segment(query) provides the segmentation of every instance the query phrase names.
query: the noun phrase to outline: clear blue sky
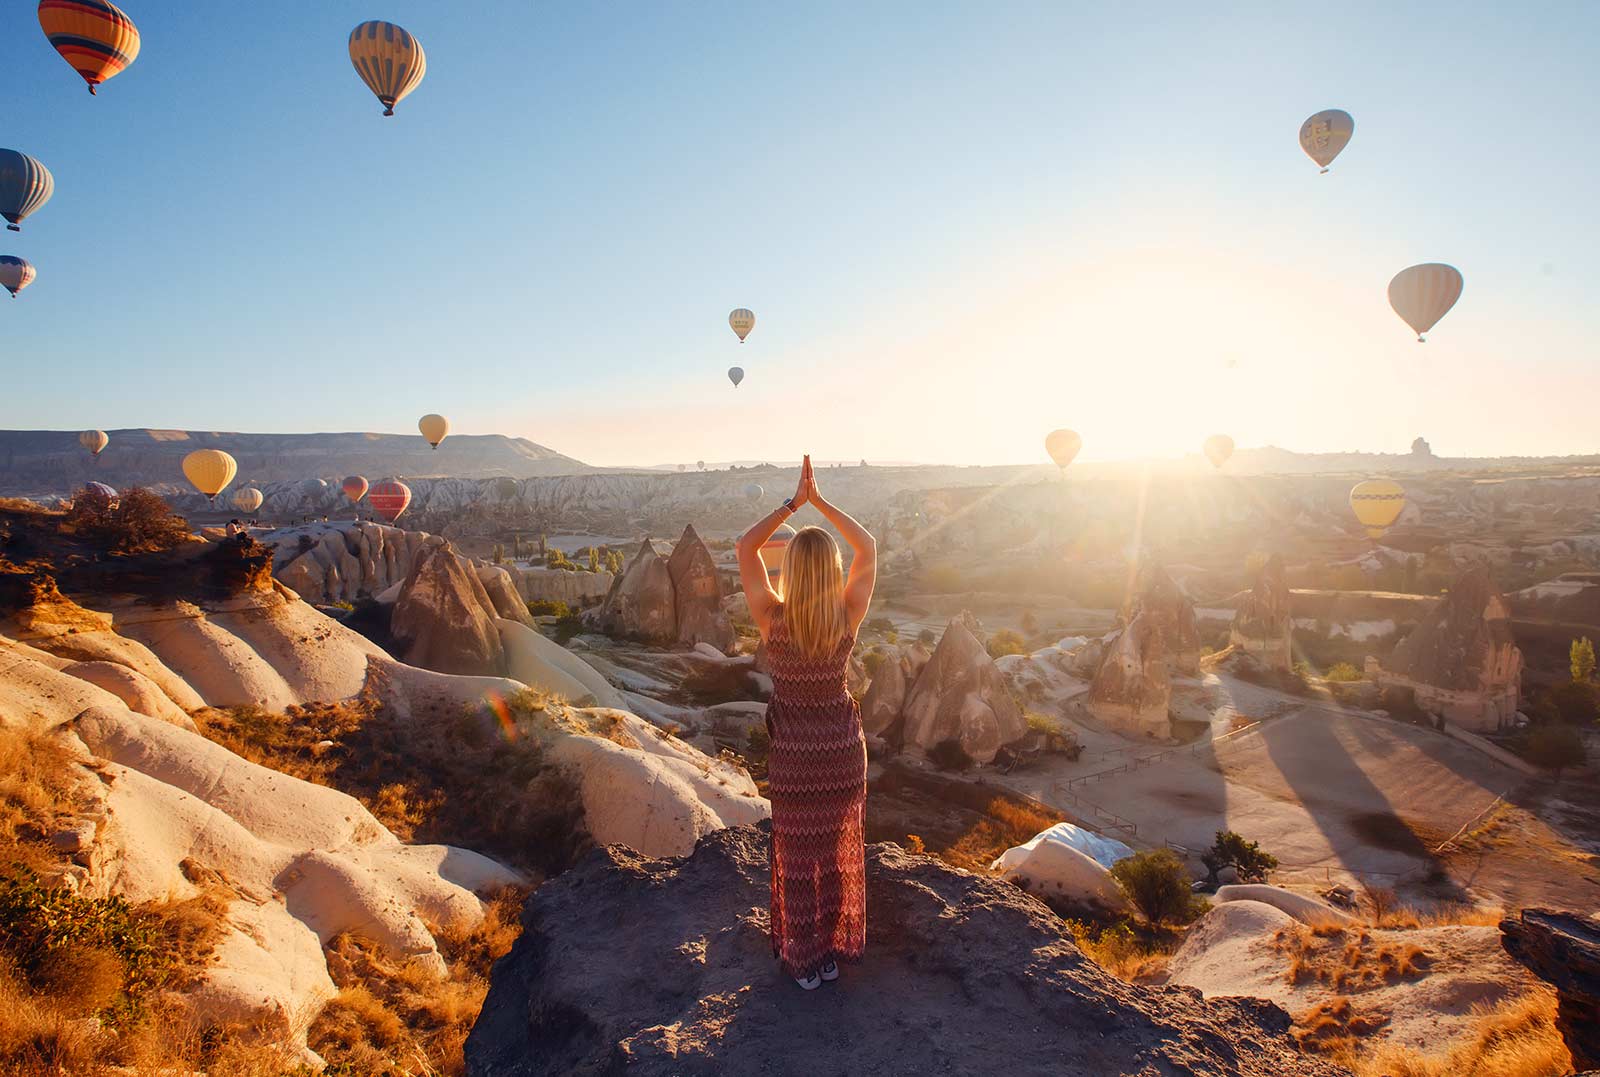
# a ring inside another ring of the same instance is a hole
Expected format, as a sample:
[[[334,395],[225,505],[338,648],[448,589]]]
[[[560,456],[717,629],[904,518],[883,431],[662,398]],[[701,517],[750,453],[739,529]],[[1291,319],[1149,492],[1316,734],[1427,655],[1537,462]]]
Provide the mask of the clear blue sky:
[[[422,411],[446,413],[458,431],[518,434],[601,465],[817,455],[979,463],[1037,460],[1041,434],[1058,425],[1083,431],[1085,460],[1192,452],[1209,432],[1304,450],[1401,450],[1420,433],[1443,455],[1596,452],[1597,348],[1600,4],[1487,5],[839,4],[221,3],[127,2],[144,38],[140,59],[91,98],[19,0],[0,13],[0,144],[39,156],[56,175],[56,197],[0,246],[35,262],[40,278],[16,303],[0,299],[0,426],[409,431]],[[375,15],[401,23],[428,49],[428,78],[387,120],[346,59],[348,29]],[[1467,279],[1462,301],[1421,347],[1386,306],[1386,281],[1406,264],[1453,262]],[[1295,143],[1301,120],[1327,106],[1352,112],[1356,137],[1323,177]],[[742,304],[760,320],[742,349],[723,319]],[[737,361],[751,374],[736,392],[722,374]]]

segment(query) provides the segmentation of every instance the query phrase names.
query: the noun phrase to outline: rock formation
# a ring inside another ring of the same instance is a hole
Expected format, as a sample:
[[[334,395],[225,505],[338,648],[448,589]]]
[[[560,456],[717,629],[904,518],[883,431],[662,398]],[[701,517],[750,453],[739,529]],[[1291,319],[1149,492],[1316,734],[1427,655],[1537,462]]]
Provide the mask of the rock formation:
[[[1494,732],[1508,727],[1518,710],[1523,659],[1512,635],[1506,601],[1493,585],[1486,567],[1478,563],[1466,570],[1384,663],[1369,666],[1379,688],[1411,688],[1419,706],[1473,731]]]
[[[471,1077],[627,1072],[642,1075],[806,1073],[878,1074],[992,1071],[1056,1074],[1065,1077],[1169,1073],[1200,1077],[1335,1077],[1343,1071],[1292,1046],[1287,1013],[1269,1003],[1243,999],[1201,1000],[1189,991],[1124,984],[1083,956],[1050,910],[1009,884],[952,869],[936,859],[880,843],[867,848],[867,900],[873,919],[866,960],[821,994],[803,998],[772,961],[765,911],[769,896],[767,837],[760,828],[732,828],[709,835],[685,860],[650,860],[618,847],[603,849],[537,891],[524,912],[524,932],[509,955],[496,964],[483,1010],[465,1048]]]
[[[666,564],[673,591],[677,641],[691,645],[704,642],[724,652],[731,650],[735,639],[733,628],[723,608],[723,588],[713,557],[691,524],[686,526]]]
[[[351,602],[362,596],[374,596],[406,578],[411,569],[414,557],[430,537],[427,533],[368,522],[344,521],[333,523],[316,523],[276,529],[261,536],[261,541],[274,548],[274,575],[308,601],[316,603]]]
[[[497,616],[530,625],[534,623],[525,601],[518,592],[511,573],[504,567],[491,564],[477,564],[475,568],[476,575],[483,587]]]
[[[1251,656],[1270,668],[1288,670],[1293,666],[1291,595],[1286,581],[1282,557],[1273,553],[1258,570],[1252,589],[1239,600],[1230,629],[1230,643],[1235,649]]]
[[[1501,921],[1502,945],[1511,956],[1555,987],[1558,1000],[1557,1021],[1576,1070],[1600,1069],[1600,920],[1543,909],[1525,909],[1516,917]]]
[[[908,691],[903,710],[903,741],[929,752],[953,743],[972,761],[983,765],[992,761],[1000,748],[1020,739],[1028,732],[1024,716],[1008,690],[1005,679],[963,617],[952,618],[927,664]]]
[[[1171,692],[1170,678],[1164,659],[1162,634],[1157,624],[1138,615],[1126,626],[1107,638],[1105,655],[1089,689],[1088,706],[1093,716],[1127,735],[1167,736],[1170,732],[1168,709]]]
[[[643,540],[631,561],[613,584],[604,601],[589,619],[602,630],[611,635],[660,644],[672,643],[676,638],[676,609],[671,575],[666,563],[657,555],[648,537]]]
[[[490,676],[504,673],[505,657],[495,619],[494,605],[474,571],[444,540],[435,538],[420,552],[393,608],[390,629],[404,659],[410,664],[441,673]]]
[[[1200,643],[1193,600],[1162,566],[1153,565],[1146,572],[1141,588],[1128,617],[1129,621],[1141,617],[1154,626],[1161,636],[1163,654],[1169,670],[1191,676],[1199,674]]]
[[[606,596],[614,582],[614,575],[608,571],[591,572],[534,566],[520,568],[512,574],[525,601],[560,601],[575,609]]]

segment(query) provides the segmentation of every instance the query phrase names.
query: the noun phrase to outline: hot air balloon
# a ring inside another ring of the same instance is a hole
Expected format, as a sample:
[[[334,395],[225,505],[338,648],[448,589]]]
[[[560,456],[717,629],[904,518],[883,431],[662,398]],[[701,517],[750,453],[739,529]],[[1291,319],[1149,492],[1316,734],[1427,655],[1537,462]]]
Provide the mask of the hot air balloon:
[[[1076,432],[1069,429],[1059,429],[1050,433],[1045,440],[1046,451],[1063,471],[1074,459],[1081,449],[1082,439]]]
[[[214,504],[216,496],[233,480],[237,472],[237,464],[233,457],[227,453],[217,449],[201,449],[188,454],[182,461],[182,469],[191,484]]]
[[[1203,451],[1214,467],[1220,469],[1231,456],[1235,448],[1233,439],[1227,435],[1218,434],[1208,437],[1204,442]]]
[[[763,498],[765,493],[764,488],[759,484],[754,482],[744,485],[743,492],[746,498],[753,502],[758,502]]]
[[[676,470],[680,473],[686,471],[686,465],[681,463],[676,466]]]
[[[369,484],[363,476],[353,475],[345,478],[341,484],[342,491],[352,503],[358,503],[367,493]]]
[[[0,149],[0,215],[8,221],[7,230],[19,231],[21,222],[47,202],[53,193],[54,184],[52,175],[42,163],[29,156],[10,149]]]
[[[310,478],[303,481],[299,486],[304,499],[313,503],[319,500],[327,493],[328,485],[326,481],[319,478]]]
[[[1353,118],[1343,110],[1332,109],[1322,111],[1308,118],[1302,125],[1299,135],[1300,144],[1305,153],[1319,165],[1322,173],[1327,173],[1332,162],[1349,142],[1353,133]]]
[[[1388,296],[1392,308],[1418,335],[1418,342],[1425,342],[1424,335],[1453,307],[1463,291],[1463,278],[1459,271],[1450,265],[1439,263],[1425,263],[1406,268],[1393,278],[1388,287]]]
[[[85,430],[79,434],[78,438],[80,445],[89,450],[92,456],[98,456],[109,443],[109,437],[101,430]]]
[[[421,82],[426,72],[426,57],[420,42],[399,26],[379,20],[371,20],[358,25],[351,33],[349,40],[349,58],[362,79],[385,107],[384,116],[394,116],[394,106],[411,93]]]
[[[792,527],[782,523],[769,539],[760,548],[759,555],[767,571],[771,583],[776,590],[781,578],[783,560],[788,546],[796,533]]]
[[[742,344],[755,325],[755,315],[747,308],[738,308],[729,313],[728,319],[729,324],[738,337]]]
[[[264,500],[262,492],[255,488],[247,487],[237,490],[231,499],[234,506],[246,514],[251,514],[260,508]]]
[[[518,486],[515,480],[508,477],[500,477],[495,480],[494,489],[499,500],[504,501],[516,496],[518,490]]]
[[[704,460],[697,460],[696,465],[698,470],[704,470],[706,465]]]
[[[727,376],[736,389],[746,376],[742,367],[735,366],[728,369]]]
[[[85,489],[93,492],[103,497],[108,501],[116,500],[119,496],[117,491],[107,484],[96,481],[92,481],[85,484]]]
[[[1406,498],[1403,487],[1389,479],[1372,479],[1356,484],[1350,491],[1349,502],[1355,516],[1371,538],[1378,539],[1394,524],[1406,507]]]
[[[368,501],[374,512],[387,522],[393,524],[409,505],[412,497],[410,489],[402,483],[392,480],[384,480],[372,486],[368,495]]]
[[[27,260],[14,256],[0,256],[0,286],[4,286],[11,294],[14,299],[19,292],[33,282],[37,275],[35,268]]]
[[[418,428],[432,448],[436,449],[449,432],[449,423],[445,418],[439,415],[430,413],[422,417],[418,422]]]
[[[37,11],[38,20],[51,45],[86,80],[90,94],[95,94],[97,85],[111,78],[133,63],[140,51],[140,35],[132,20],[119,8],[105,0],[40,0]]]

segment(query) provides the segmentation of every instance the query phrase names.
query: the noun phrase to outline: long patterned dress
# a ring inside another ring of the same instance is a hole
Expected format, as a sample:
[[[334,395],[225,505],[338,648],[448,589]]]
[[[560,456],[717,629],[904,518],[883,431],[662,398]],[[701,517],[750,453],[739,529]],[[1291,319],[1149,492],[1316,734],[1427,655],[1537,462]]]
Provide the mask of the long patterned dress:
[[[866,755],[858,705],[847,689],[847,665],[855,639],[844,637],[833,652],[817,659],[804,655],[791,643],[781,604],[775,610],[768,640],[768,660],[775,689],[766,714],[771,741],[768,768],[772,821],[770,934],[774,952],[786,973],[802,979],[815,973],[831,958],[844,962],[858,961],[864,952],[866,915],[863,830],[866,789]]]

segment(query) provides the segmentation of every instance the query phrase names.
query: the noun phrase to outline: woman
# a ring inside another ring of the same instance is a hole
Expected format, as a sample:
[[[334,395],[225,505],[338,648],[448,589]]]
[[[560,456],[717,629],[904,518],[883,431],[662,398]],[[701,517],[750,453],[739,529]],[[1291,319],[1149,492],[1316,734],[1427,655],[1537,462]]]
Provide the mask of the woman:
[[[768,768],[772,821],[770,934],[775,954],[785,972],[807,991],[839,977],[837,961],[858,962],[865,943],[865,874],[863,832],[867,761],[858,707],[847,688],[846,670],[858,630],[867,613],[875,581],[875,541],[864,528],[821,496],[807,455],[795,496],[748,530],[737,543],[740,573],[752,616],[765,643],[774,687],[766,718],[771,741]],[[788,544],[776,593],[758,552],[780,525],[808,502],[844,536],[853,553],[848,579],[844,577],[839,549],[829,532],[815,526],[801,529]]]

